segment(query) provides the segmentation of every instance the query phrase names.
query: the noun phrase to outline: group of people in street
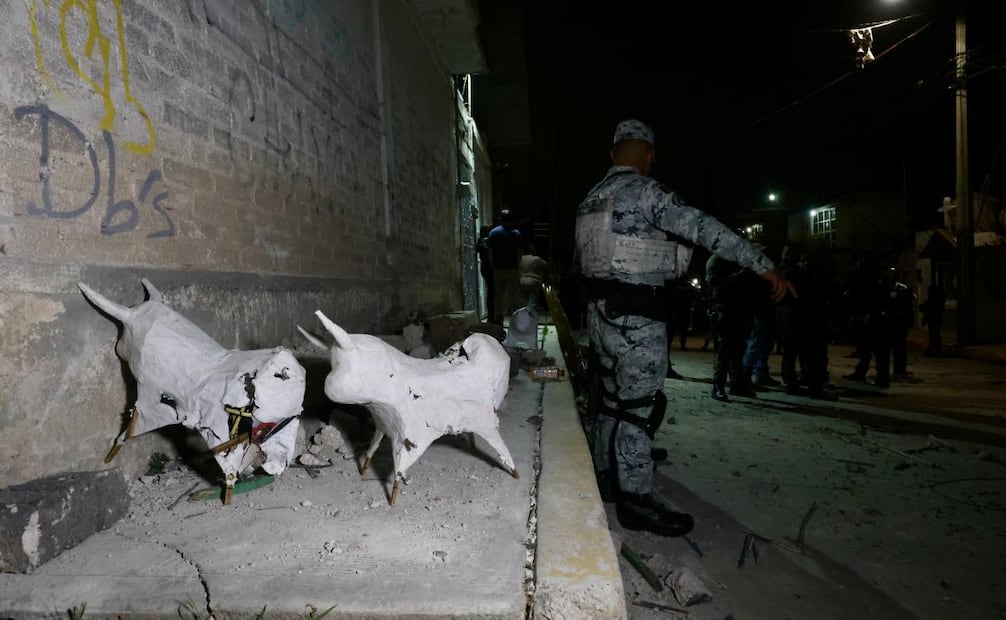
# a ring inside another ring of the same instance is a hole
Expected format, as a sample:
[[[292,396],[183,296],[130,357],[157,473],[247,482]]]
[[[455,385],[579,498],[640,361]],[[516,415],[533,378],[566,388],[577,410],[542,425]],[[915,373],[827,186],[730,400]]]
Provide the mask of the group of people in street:
[[[856,364],[853,372],[843,376],[847,380],[865,383],[872,359],[876,371],[875,386],[879,388],[888,388],[892,379],[896,381],[906,381],[911,375],[907,366],[907,345],[908,331],[912,324],[915,300],[912,290],[900,279],[898,270],[893,266],[882,267],[868,257],[860,259],[851,273],[844,294],[850,325],[850,333],[854,340]]]
[[[757,388],[784,386],[787,393],[825,400],[836,400],[835,392],[828,388],[828,348],[831,338],[830,292],[833,288],[823,258],[794,245],[784,247],[778,268],[799,294],[788,293],[774,304],[765,285],[738,265],[714,255],[706,262],[706,285],[710,302],[710,329],[715,341],[712,398],[727,402],[728,394],[755,398]],[[780,381],[771,376],[769,357],[776,348],[781,350]]]

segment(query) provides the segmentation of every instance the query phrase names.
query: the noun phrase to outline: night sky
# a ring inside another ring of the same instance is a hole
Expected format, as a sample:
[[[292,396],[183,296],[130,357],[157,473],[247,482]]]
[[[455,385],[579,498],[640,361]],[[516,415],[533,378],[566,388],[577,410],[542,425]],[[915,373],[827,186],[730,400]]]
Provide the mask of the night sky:
[[[742,219],[746,213],[768,206],[767,192],[778,192],[782,208],[805,209],[850,192],[872,189],[905,191],[914,223],[931,222],[943,196],[954,194],[954,96],[953,64],[956,10],[953,3],[924,0],[809,0],[798,2],[623,2],[607,4],[604,11],[569,2],[524,2],[530,132],[527,175],[498,175],[509,202],[533,218],[565,226],[580,199],[608,168],[611,132],[620,118],[633,117],[649,122],[656,132],[657,162],[652,175],[696,205],[725,220]],[[971,2],[968,8],[968,47],[972,54],[969,105],[972,189],[978,190],[988,175],[991,194],[1005,195],[1002,157],[992,169],[996,152],[1006,133],[1006,1]],[[875,61],[857,71],[847,29],[894,19],[893,24],[873,28]]]

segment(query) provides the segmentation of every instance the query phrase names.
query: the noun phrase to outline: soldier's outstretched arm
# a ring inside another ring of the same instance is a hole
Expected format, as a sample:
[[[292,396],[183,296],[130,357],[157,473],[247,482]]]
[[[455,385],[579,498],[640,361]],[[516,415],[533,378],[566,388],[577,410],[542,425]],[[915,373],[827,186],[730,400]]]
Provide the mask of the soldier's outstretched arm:
[[[753,245],[714,217],[688,204],[678,195],[655,183],[644,192],[644,198],[649,204],[654,226],[670,235],[678,237],[703,247],[715,255],[738,264],[760,275],[775,268],[774,263]]]

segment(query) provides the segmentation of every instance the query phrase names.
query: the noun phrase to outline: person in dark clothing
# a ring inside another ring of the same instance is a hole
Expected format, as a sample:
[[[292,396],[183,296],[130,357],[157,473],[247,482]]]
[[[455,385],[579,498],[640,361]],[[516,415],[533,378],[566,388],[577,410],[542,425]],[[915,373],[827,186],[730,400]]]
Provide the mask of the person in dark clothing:
[[[711,343],[715,351],[715,333],[713,327],[713,322],[714,318],[712,308],[710,291],[710,287],[703,284],[696,293],[694,297],[693,324],[697,333],[701,333],[705,335],[699,351],[708,351]]]
[[[674,281],[665,281],[665,288],[671,291],[668,310],[667,333],[668,352],[669,356],[666,377],[676,379],[685,378],[673,368],[673,364],[670,358],[670,351],[676,334],[678,336],[681,350],[685,350],[688,330],[691,322],[692,296],[693,287],[684,277]]]
[[[911,289],[900,280],[898,270],[894,267],[889,267],[886,273],[886,289],[885,310],[891,330],[891,357],[893,365],[893,371],[892,375],[894,379],[904,381],[911,375],[907,368],[907,334],[913,320],[914,296]]]
[[[768,364],[768,360],[776,340],[775,320],[776,310],[767,290],[763,286],[761,290],[753,290],[754,295],[751,299],[750,304],[752,311],[752,328],[746,343],[746,347],[743,357],[743,369],[745,376],[750,377],[751,382],[761,388],[779,386],[780,382],[771,377]]]
[[[919,307],[922,314],[921,322],[923,326],[928,326],[928,346],[922,356],[929,357],[939,357],[943,356],[942,338],[941,333],[945,312],[946,296],[943,287],[937,283],[932,283],[927,288],[927,298]]]
[[[861,342],[857,349],[858,361],[853,372],[843,377],[848,380],[865,383],[871,360],[873,359],[877,373],[874,385],[881,388],[889,388],[890,376],[890,362],[892,342],[891,324],[887,310],[888,296],[888,289],[881,274],[867,264],[856,276],[862,302],[861,309],[863,318],[862,325],[863,333]]]
[[[832,331],[830,294],[834,287],[822,253],[812,253],[801,256],[800,265],[807,275],[806,287],[798,300],[799,311],[801,315],[798,334],[800,351],[801,369],[810,397],[823,400],[837,400],[837,396],[828,389],[828,352]]]
[[[832,287],[822,260],[791,246],[784,248],[780,269],[800,290],[799,297],[787,296],[777,307],[777,331],[782,344],[781,375],[788,394],[807,394],[812,398],[824,400],[836,400],[834,393],[827,389],[828,349],[831,331],[829,308],[829,293]],[[806,393],[800,384],[806,384]],[[798,362],[801,373],[796,372]]]
[[[521,233],[515,225],[515,218],[507,208],[500,212],[501,223],[490,231],[487,237],[487,244],[490,250],[494,282],[494,316],[498,325],[517,308],[517,302],[519,283],[519,265],[522,254]]]
[[[797,371],[797,363],[801,353],[800,334],[807,330],[801,325],[804,315],[799,298],[788,295],[776,306],[776,320],[777,336],[781,345],[781,377],[788,393],[795,394],[801,393]],[[808,276],[798,257],[799,251],[792,244],[783,248],[780,263],[780,271],[786,275],[802,293],[807,286]],[[801,366],[806,364],[801,359]]]
[[[497,323],[495,311],[495,285],[492,266],[491,251],[488,244],[488,235],[492,228],[491,226],[485,225],[481,227],[479,238],[477,242],[477,250],[479,262],[479,270],[485,285],[486,295],[487,321],[490,323]]]
[[[752,310],[749,303],[755,286],[761,284],[750,279],[747,272],[735,263],[714,255],[706,262],[706,281],[709,286],[712,304],[711,325],[715,335],[712,397],[717,400],[728,401],[726,386],[729,377],[730,395],[753,397],[757,394],[751,384],[750,379],[743,371],[742,360],[752,323]]]
[[[857,259],[855,266],[848,274],[842,294],[842,305],[846,321],[847,336],[855,349],[850,356],[857,359],[869,354],[869,343],[865,326],[869,303],[868,294],[871,282],[875,275],[873,263],[868,257],[862,256]]]
[[[679,341],[680,349],[685,350],[689,330],[691,326],[695,292],[695,287],[685,277],[674,282],[670,311],[671,322],[668,327],[668,336],[671,341],[675,334]]]

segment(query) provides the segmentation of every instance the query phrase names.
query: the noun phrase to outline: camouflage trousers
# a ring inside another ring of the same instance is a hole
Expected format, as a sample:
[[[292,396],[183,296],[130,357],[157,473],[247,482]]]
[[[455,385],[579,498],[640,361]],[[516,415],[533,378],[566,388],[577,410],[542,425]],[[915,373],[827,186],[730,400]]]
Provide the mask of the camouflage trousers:
[[[587,324],[589,336],[600,366],[607,370],[601,376],[605,393],[614,394],[623,402],[648,397],[663,389],[667,368],[667,344],[666,323],[635,315],[613,316],[606,312],[604,300],[590,301],[587,310]],[[614,462],[621,490],[625,492],[643,494],[651,492],[653,483],[653,464],[650,452],[652,441],[642,428],[622,420],[619,424],[614,440]],[[602,414],[597,416],[592,430],[591,445],[595,472],[611,470],[611,436],[616,422],[615,418]],[[626,410],[630,414],[645,419],[651,414],[652,406]],[[604,397],[606,406],[616,408],[618,404]]]

